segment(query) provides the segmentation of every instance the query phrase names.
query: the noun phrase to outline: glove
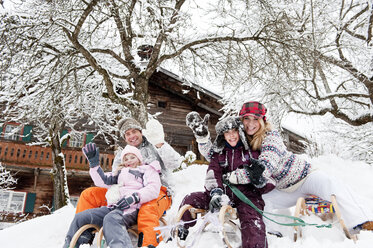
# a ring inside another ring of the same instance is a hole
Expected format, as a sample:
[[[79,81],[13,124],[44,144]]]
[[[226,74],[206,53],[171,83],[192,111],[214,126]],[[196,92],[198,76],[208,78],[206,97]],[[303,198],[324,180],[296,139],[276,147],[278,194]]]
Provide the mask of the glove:
[[[209,211],[213,212],[212,213],[216,210],[218,210],[219,211],[222,206],[222,200],[223,190],[219,188],[216,188],[212,190],[210,194],[211,195],[211,199],[209,205]]]
[[[117,202],[118,203],[114,205],[116,209],[124,210],[130,208],[131,205],[134,204],[138,203],[140,200],[138,193],[133,193],[132,195],[128,197],[124,197]]]
[[[198,112],[193,111],[189,113],[188,113],[186,117],[186,125],[190,128],[191,128],[196,138],[198,143],[205,143],[207,142],[209,137],[208,124],[209,119],[210,115],[208,114],[205,115],[204,119],[202,119]]]
[[[99,148],[95,146],[97,145],[94,143],[88,143],[90,144],[86,144],[82,149],[83,154],[84,154],[87,159],[89,163],[90,168],[93,168],[99,166]]]
[[[237,168],[237,169],[231,172],[224,174],[223,178],[233,184],[248,184],[251,182],[247,172],[246,173],[246,169]]]
[[[158,120],[152,119],[146,123],[146,129],[143,130],[143,133],[150,143],[154,145],[154,146],[161,143],[165,143],[164,136],[164,130],[162,125]]]
[[[244,165],[244,167],[252,184],[257,187],[263,187],[265,183],[265,179],[262,174],[265,169],[265,168],[264,164],[260,161],[256,159],[250,158],[251,165]]]

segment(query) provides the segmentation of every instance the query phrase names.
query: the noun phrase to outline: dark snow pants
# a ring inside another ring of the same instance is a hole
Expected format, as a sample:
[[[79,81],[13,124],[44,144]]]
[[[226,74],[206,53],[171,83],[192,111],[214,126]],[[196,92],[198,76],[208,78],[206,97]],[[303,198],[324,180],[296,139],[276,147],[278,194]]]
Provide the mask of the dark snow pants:
[[[106,207],[102,207],[100,208],[89,209],[75,215],[67,234],[65,240],[64,248],[68,248],[73,235],[77,232],[79,228],[87,224],[94,224],[100,227],[104,226],[103,227],[103,233],[108,246],[112,248],[133,248],[127,229],[129,228],[137,223],[138,209],[132,212],[127,214],[120,210],[116,209],[111,211]],[[89,242],[93,236],[92,232],[87,229],[80,237],[77,242],[76,247]]]
[[[236,197],[230,200],[233,202],[233,206],[237,209],[238,216],[240,221],[241,228],[242,244],[242,248],[263,248],[268,247],[266,239],[266,231],[262,216],[257,211],[247,204],[241,201]],[[180,206],[181,207],[186,204],[188,204],[196,208],[204,209],[209,210],[209,203],[211,198],[208,192],[195,192],[186,196],[183,200]],[[183,222],[189,221],[193,219],[189,211],[186,211],[182,217]],[[185,227],[188,228],[195,225],[195,222],[185,224]],[[264,206],[255,205],[262,210]],[[256,203],[255,199],[250,199],[254,204]]]

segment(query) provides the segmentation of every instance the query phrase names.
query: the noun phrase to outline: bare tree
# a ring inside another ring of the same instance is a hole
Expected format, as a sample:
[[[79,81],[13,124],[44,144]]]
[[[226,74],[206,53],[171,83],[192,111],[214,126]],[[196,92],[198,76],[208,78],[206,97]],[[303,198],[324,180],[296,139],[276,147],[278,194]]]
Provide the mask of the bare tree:
[[[230,20],[231,16],[227,16],[227,22],[223,23],[214,16],[210,16],[208,22],[211,28],[205,28],[193,20],[193,11],[198,9],[194,1],[177,0],[147,1],[117,1],[113,0],[107,1],[93,0],[89,1],[53,1],[38,8],[39,13],[49,17],[49,21],[55,30],[63,30],[65,37],[75,51],[81,66],[88,64],[102,79],[106,89],[105,96],[115,102],[127,107],[134,118],[138,119],[143,124],[147,121],[148,81],[152,74],[162,65],[170,65],[177,68],[181,73],[192,72],[196,74],[211,73],[228,81],[231,74],[229,69],[239,65],[236,56],[246,56],[238,54],[242,52],[247,53],[246,48],[249,43],[265,43],[269,44],[283,42],[274,37],[270,37],[261,31],[265,25],[260,25],[246,32],[244,23],[239,23],[239,28]],[[211,5],[202,6],[218,15],[228,10],[236,12],[244,10],[249,7],[249,1],[220,1]],[[204,72],[203,68],[210,68]],[[227,72],[224,77],[223,72]]]
[[[272,21],[260,31],[280,42],[275,44],[259,41],[260,46],[256,47],[256,53],[262,55],[262,61],[254,57],[256,66],[246,66],[245,69],[250,72],[246,82],[251,85],[235,85],[236,88],[256,94],[255,90],[261,91],[265,94],[259,93],[261,99],[270,104],[279,113],[293,112],[306,115],[324,115],[328,113],[352,126],[360,126],[373,123],[373,73],[372,66],[373,58],[372,49],[373,19],[372,4],[365,1],[320,1],[316,0],[306,1],[284,1],[287,7],[276,5],[272,1],[267,1],[264,15]],[[227,97],[231,102],[232,94]]]
[[[55,210],[67,204],[69,196],[64,157],[62,153],[62,145],[69,137],[83,133],[90,129],[95,128],[99,135],[105,139],[106,135],[114,134],[117,115],[123,116],[126,109],[113,103],[108,99],[96,97],[102,93],[102,88],[93,83],[97,80],[87,66],[76,65],[74,55],[76,51],[50,37],[49,24],[41,25],[39,20],[22,16],[3,16],[1,30],[1,50],[3,57],[0,92],[0,106],[2,106],[2,114],[0,122],[7,122],[11,121],[23,124],[29,124],[33,126],[32,135],[38,141],[29,145],[43,145],[51,147],[53,168],[51,172],[53,180]],[[68,135],[61,136],[63,129],[72,130]],[[79,78],[80,84],[73,83]]]
[[[245,100],[259,98],[270,104],[271,108],[280,114],[290,111],[310,115],[321,115],[329,113],[353,126],[372,123],[372,71],[369,65],[372,60],[371,50],[372,38],[372,5],[362,0],[352,1],[291,0],[281,1],[247,0],[191,1],[183,0],[169,0],[123,1],[115,0],[101,1],[97,0],[81,1],[62,0],[48,1],[33,0],[22,4],[19,9],[34,25],[27,24],[23,42],[3,44],[8,64],[3,63],[4,68],[9,64],[22,64],[22,60],[14,61],[12,54],[13,45],[38,44],[38,49],[24,53],[29,57],[40,56],[40,51],[45,51],[44,56],[52,54],[57,61],[62,55],[72,61],[71,66],[59,67],[61,75],[75,75],[68,78],[70,84],[87,89],[92,86],[103,90],[99,94],[128,109],[132,116],[143,124],[147,121],[148,81],[152,74],[161,66],[174,69],[187,79],[219,82],[224,85],[226,93],[226,110],[234,109]],[[41,77],[45,71],[39,70]],[[33,63],[36,69],[39,64]]]

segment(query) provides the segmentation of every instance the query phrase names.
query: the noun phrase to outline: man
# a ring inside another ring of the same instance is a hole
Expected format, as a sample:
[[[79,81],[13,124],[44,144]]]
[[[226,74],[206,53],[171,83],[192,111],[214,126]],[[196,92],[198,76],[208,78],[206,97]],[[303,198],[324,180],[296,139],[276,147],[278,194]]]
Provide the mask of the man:
[[[169,187],[167,183],[167,177],[173,169],[178,167],[183,159],[168,143],[164,141],[164,134],[162,125],[158,121],[153,119],[148,122],[144,131],[147,137],[142,134],[143,130],[140,124],[134,118],[127,118],[122,120],[118,124],[118,129],[127,144],[137,147],[140,151],[145,163],[149,163],[155,160],[159,161],[161,168],[161,178],[162,186],[158,198],[154,200],[142,205],[139,211],[138,217],[139,247],[156,247],[162,239],[160,232],[153,229],[159,225],[159,220],[161,217],[171,205],[171,196]],[[96,187],[90,187],[82,192],[78,202],[76,212],[80,212],[90,208],[95,208],[107,205],[105,196],[107,189]],[[120,152],[118,152],[113,163],[113,172],[120,163]]]

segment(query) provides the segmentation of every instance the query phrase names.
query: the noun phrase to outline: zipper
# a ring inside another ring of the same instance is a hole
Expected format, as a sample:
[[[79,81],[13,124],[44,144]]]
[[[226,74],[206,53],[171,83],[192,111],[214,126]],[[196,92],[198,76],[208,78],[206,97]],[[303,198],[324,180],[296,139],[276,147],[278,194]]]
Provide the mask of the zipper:
[[[158,203],[164,198],[167,196],[165,195],[161,197],[157,202]]]

